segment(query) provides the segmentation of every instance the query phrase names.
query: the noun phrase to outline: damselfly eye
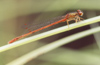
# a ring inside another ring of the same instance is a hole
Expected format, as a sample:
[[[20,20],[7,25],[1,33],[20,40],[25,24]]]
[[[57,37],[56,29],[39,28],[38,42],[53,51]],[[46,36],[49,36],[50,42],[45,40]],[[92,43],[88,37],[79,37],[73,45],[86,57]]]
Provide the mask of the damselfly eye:
[[[83,12],[81,10],[77,10],[78,14],[78,15],[83,16]]]

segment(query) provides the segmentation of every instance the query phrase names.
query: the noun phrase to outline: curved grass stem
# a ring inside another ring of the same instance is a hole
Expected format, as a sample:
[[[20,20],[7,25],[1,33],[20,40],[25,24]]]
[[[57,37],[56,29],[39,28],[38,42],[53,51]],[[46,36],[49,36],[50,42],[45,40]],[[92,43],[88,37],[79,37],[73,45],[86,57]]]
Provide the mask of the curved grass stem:
[[[100,27],[95,28],[91,29],[75,34],[72,35],[59,40],[54,42],[50,44],[48,44],[42,47],[32,51],[32,52],[29,53],[15,60],[8,64],[8,65],[12,65],[16,64],[19,65],[23,65],[28,62],[31,60],[29,59],[34,59],[39,56],[52,50],[61,46],[65,44],[69,44],[68,43],[81,38],[95,33],[100,32]],[[98,58],[97,57],[97,59],[98,59]]]
[[[83,21],[77,22],[79,23],[70,24],[69,26],[70,28],[67,27],[67,25],[65,26],[60,27],[46,32],[36,35],[23,39],[15,42],[11,44],[10,44],[0,47],[0,52],[4,52],[5,51],[19,46],[30,43],[31,42],[33,42],[47,37],[57,34],[67,31],[78,28],[84,26],[94,23],[99,22],[100,20],[100,16],[96,16],[98,17],[94,17]]]

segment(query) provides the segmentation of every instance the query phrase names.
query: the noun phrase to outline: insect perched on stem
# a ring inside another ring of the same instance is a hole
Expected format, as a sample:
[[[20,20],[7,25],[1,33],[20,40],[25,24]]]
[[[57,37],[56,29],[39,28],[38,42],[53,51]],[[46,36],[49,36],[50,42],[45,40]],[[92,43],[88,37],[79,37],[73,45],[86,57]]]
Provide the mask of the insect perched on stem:
[[[82,16],[83,16],[83,12],[81,10],[77,10],[77,12],[75,12],[69,13],[64,16],[62,16],[62,19],[55,21],[54,21],[50,24],[39,28],[28,33],[22,35],[13,39],[8,42],[10,44],[22,38],[30,35],[34,33],[49,27],[62,22],[67,22],[68,28],[69,26],[69,22],[73,20],[77,23],[79,21],[84,18],[79,17]]]

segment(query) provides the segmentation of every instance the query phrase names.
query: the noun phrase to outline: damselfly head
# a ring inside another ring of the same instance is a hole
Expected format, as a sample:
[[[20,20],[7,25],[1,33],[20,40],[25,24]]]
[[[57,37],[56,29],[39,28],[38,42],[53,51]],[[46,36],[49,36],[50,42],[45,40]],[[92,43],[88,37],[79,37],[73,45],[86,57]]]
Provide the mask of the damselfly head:
[[[83,12],[81,10],[77,10],[78,15],[83,16]]]

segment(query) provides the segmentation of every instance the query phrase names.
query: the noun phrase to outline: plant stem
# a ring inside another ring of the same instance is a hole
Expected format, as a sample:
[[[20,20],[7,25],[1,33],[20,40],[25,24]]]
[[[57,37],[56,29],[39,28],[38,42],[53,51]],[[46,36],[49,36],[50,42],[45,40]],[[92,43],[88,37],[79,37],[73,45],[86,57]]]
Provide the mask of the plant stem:
[[[46,32],[36,35],[23,39],[15,42],[11,44],[10,44],[0,47],[0,52],[4,52],[5,51],[19,46],[30,43],[31,42],[33,42],[47,37],[57,34],[67,31],[77,28],[88,25],[94,23],[99,22],[100,20],[100,16],[96,16],[98,17],[91,18],[77,23],[71,24],[70,24],[68,29],[67,25],[65,26],[60,27]]]

